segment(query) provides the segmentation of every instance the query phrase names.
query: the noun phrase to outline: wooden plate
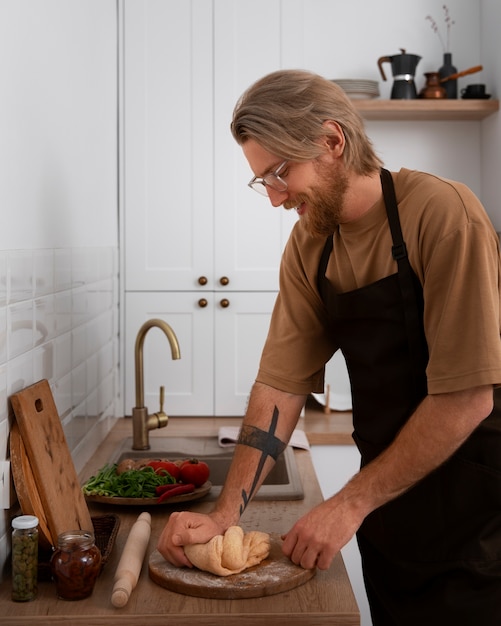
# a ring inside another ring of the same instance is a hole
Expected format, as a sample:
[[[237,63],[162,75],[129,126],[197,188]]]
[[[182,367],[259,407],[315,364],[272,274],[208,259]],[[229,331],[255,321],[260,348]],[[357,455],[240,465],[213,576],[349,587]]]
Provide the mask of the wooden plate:
[[[269,556],[259,564],[240,573],[228,576],[219,576],[193,568],[179,568],[172,565],[165,560],[156,549],[152,552],[149,559],[149,576],[157,584],[171,591],[191,596],[218,599],[232,599],[265,597],[293,589],[309,581],[315,574],[316,570],[306,570],[292,563],[289,558],[284,555],[281,548],[282,542],[279,536],[271,534],[271,547]]]
[[[212,482],[208,481],[203,485],[190,493],[177,495],[167,499],[159,503],[157,498],[142,498],[116,497],[93,495],[86,495],[85,498],[87,501],[105,504],[135,506],[160,506],[192,501],[200,499],[207,495],[210,491],[212,486]]]

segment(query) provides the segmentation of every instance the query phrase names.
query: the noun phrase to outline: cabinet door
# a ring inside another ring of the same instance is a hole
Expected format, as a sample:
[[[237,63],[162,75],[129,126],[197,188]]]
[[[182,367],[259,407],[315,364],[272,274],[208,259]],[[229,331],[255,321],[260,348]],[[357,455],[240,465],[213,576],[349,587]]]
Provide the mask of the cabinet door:
[[[137,333],[144,322],[153,318],[159,318],[170,324],[178,339],[182,359],[172,361],[169,342],[162,331],[157,328],[150,329],[145,338],[143,354],[144,358],[144,384],[145,394],[144,403],[151,413],[158,411],[159,389],[162,384],[165,388],[165,412],[169,415],[213,415],[214,407],[213,381],[214,319],[214,309],[207,298],[208,305],[203,307],[199,305],[200,294],[193,292],[181,292],[177,293],[126,293],[125,340],[124,368],[125,372],[125,411],[128,416],[136,405],[135,390],[135,374],[134,351]]]
[[[125,221],[124,228],[125,250],[125,290],[194,290],[197,286],[197,278],[203,274],[212,281],[213,256],[213,115],[212,4],[211,0],[148,1],[126,0],[124,8],[124,129]]]
[[[156,317],[167,322],[175,332],[180,346],[181,360],[172,361],[168,340],[158,328],[151,328],[145,337],[143,353],[144,386],[145,392],[144,403],[152,413],[158,410],[159,388],[165,386],[165,412],[170,415],[213,416],[244,416],[250,390],[255,379],[276,295],[272,293],[253,293],[205,292],[201,300],[199,292],[181,292],[177,293],[128,293],[126,297],[125,336],[125,411],[129,416],[136,403],[134,350],[137,333],[144,322]]]
[[[229,0],[214,0],[214,58],[215,182],[214,191],[216,218],[215,225],[215,276],[227,275],[230,279],[232,291],[255,291],[278,290],[278,268],[284,245],[297,216],[295,212],[272,207],[268,199],[260,196],[246,185],[253,175],[241,150],[234,140],[229,129],[234,106],[241,95],[254,81],[266,74],[296,60],[288,53],[292,48],[290,34],[282,25],[287,8],[283,9],[281,0],[256,0],[252,3]]]
[[[124,12],[124,97],[125,287],[127,291],[180,290],[189,291],[198,288],[198,277],[206,276],[208,288],[216,289],[222,276],[228,277],[233,290],[277,290],[279,261],[283,247],[296,217],[295,213],[272,208],[268,200],[257,195],[246,184],[252,175],[241,150],[232,138],[229,127],[234,106],[241,93],[258,77],[283,65],[293,47],[283,33],[281,0],[257,0],[253,4],[229,0],[187,0],[179,2],[126,0]]]
[[[256,376],[262,350],[267,334],[272,311],[276,297],[276,293],[266,292],[256,292],[220,293],[216,293],[215,312],[215,415],[222,416],[232,415],[237,416],[244,415],[247,405],[248,396]]]

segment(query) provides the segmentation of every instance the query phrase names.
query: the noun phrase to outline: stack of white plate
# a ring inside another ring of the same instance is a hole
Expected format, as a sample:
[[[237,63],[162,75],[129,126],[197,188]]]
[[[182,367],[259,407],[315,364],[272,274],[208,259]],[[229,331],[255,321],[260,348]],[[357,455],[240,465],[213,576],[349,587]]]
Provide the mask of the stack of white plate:
[[[339,86],[348,94],[351,99],[367,99],[374,98],[379,96],[379,87],[377,81],[364,79],[335,79],[331,82],[335,83]]]

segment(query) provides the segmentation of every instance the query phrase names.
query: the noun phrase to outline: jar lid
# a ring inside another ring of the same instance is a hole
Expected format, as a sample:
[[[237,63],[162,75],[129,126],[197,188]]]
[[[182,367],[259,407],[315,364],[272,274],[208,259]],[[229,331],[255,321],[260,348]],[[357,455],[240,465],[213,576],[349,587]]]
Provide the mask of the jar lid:
[[[83,547],[89,547],[94,545],[95,537],[93,532],[79,529],[75,530],[66,531],[58,535],[58,546],[61,548],[73,547],[76,545]]]
[[[39,521],[37,517],[32,515],[20,515],[22,516],[15,517],[12,521],[12,527],[15,529],[27,529],[34,528],[39,525]]]

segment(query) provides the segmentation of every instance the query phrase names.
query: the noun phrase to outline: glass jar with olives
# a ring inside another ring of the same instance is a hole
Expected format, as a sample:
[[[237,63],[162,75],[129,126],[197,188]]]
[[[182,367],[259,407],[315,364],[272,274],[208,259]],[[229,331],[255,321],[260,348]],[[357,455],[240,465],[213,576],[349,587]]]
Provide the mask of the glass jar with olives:
[[[94,544],[94,534],[90,531],[77,530],[61,533],[58,537],[58,545],[51,558],[51,571],[56,584],[57,594],[59,598],[67,600],[77,600],[89,597],[92,593],[97,578],[100,572],[102,559],[100,549]]]
[[[12,601],[23,602],[32,600],[36,597],[38,589],[38,525],[39,521],[36,516],[28,515],[22,515],[12,519]]]

